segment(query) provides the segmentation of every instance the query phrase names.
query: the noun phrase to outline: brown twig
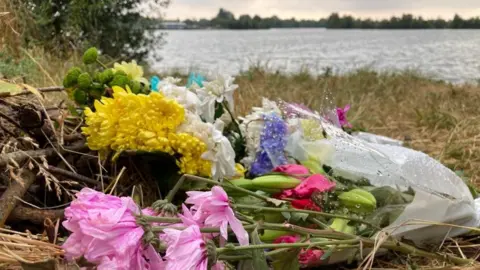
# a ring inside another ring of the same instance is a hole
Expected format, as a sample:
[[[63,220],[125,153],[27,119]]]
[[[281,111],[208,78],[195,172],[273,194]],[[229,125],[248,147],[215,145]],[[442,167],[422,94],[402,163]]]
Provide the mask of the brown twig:
[[[32,185],[36,178],[34,173],[30,171],[25,169],[21,169],[19,179],[15,181],[12,181],[11,185],[3,194],[0,198],[0,227],[4,226],[7,219],[16,206],[17,205],[17,201],[16,197],[22,198],[30,186]],[[22,180],[24,182],[18,182]]]
[[[82,175],[71,172],[54,166],[48,166],[47,171],[48,171],[53,174],[56,174],[64,176],[80,182],[86,183],[94,185],[98,187],[100,187],[101,183],[100,182]]]
[[[47,157],[55,155],[57,152],[64,153],[70,151],[80,151],[88,148],[84,144],[78,145],[56,149],[52,148],[43,149],[39,150],[23,151],[18,151],[10,153],[0,155],[0,168],[4,167],[12,160],[18,163],[20,163],[30,158],[38,158],[43,156]]]
[[[38,91],[43,92],[50,92],[63,91],[65,88],[62,86],[50,86],[52,87],[47,87],[37,88]]]
[[[50,219],[50,220],[54,221],[58,219],[63,219],[64,215],[64,209],[38,209],[17,205],[11,213],[8,219],[9,222],[28,221],[37,224],[42,225],[46,219]]]

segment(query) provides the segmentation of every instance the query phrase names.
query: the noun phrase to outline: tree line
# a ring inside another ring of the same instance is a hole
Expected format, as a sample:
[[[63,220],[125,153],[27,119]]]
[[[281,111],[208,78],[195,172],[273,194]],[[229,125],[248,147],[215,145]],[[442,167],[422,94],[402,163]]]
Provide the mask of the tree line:
[[[337,13],[333,13],[327,18],[321,18],[317,20],[296,20],[295,18],[287,19],[281,19],[277,16],[273,16],[265,18],[258,16],[242,15],[235,19],[234,13],[221,8],[216,16],[211,19],[207,19],[193,20],[189,19],[184,21],[188,28],[209,28],[232,29],[258,29],[281,28],[319,28],[342,29],[480,29],[480,17],[465,19],[456,14],[451,20],[446,20],[441,18],[435,19],[425,19],[421,16],[415,16],[411,14],[404,14],[398,17],[394,16],[388,19],[379,20],[355,18],[355,17],[348,15],[341,16]]]

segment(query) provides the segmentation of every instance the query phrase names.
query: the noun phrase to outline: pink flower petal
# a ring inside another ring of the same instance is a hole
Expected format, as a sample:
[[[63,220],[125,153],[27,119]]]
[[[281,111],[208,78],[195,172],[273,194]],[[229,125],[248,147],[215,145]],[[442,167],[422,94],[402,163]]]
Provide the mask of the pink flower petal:
[[[291,176],[296,177],[299,175],[302,175],[297,178],[302,179],[303,179],[310,173],[308,169],[304,166],[303,165],[291,164],[287,164],[285,165],[280,165],[273,169],[274,172],[279,172],[287,174]]]
[[[249,236],[247,232],[244,228],[240,221],[236,218],[231,208],[226,209],[226,217],[230,225],[240,244],[240,245],[244,246],[249,245]]]
[[[281,197],[292,197],[301,199],[306,198],[310,198],[313,192],[326,192],[330,191],[335,188],[336,184],[330,181],[324,176],[320,174],[314,174],[303,181],[295,188],[290,190],[286,190],[282,193]]]
[[[281,236],[274,240],[273,244],[284,243],[294,243],[300,240],[300,237],[297,235],[287,235],[285,236]]]
[[[300,264],[304,267],[313,267],[318,266],[322,264],[321,257],[322,257],[324,253],[322,250],[314,249],[308,249],[306,250],[302,250],[298,256]]]

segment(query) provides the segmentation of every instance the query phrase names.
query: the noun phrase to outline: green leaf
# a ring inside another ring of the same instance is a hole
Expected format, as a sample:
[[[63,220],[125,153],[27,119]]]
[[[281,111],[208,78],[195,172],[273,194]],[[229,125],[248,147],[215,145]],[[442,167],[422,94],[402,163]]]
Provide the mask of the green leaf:
[[[297,223],[306,221],[309,215],[310,214],[305,213],[289,212],[282,212],[281,214],[291,223]]]
[[[298,259],[298,255],[300,251],[299,249],[293,249],[274,256],[271,256],[273,260],[272,265],[274,270],[296,270],[300,269],[300,265]]]
[[[253,269],[258,270],[268,270],[270,269],[267,263],[266,257],[263,249],[255,249],[251,251],[252,258],[253,259],[249,260],[240,261],[237,269],[240,270],[249,270]],[[253,230],[250,235],[251,243],[253,245],[257,245],[262,244],[262,243],[259,237],[257,229]]]

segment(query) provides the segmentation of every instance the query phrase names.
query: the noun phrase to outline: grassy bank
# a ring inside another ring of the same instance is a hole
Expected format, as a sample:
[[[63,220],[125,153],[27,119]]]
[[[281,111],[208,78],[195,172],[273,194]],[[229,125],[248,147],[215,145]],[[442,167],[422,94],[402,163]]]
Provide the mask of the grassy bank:
[[[370,132],[388,136],[406,141],[407,145],[415,149],[423,151],[455,170],[465,171],[471,182],[480,187],[480,140],[480,109],[480,87],[471,85],[453,85],[423,77],[413,72],[387,73],[379,73],[369,70],[361,70],[345,75],[312,76],[305,72],[289,75],[267,72],[259,68],[252,68],[237,77],[236,81],[240,86],[237,97],[237,112],[243,115],[249,112],[252,106],[260,105],[262,96],[305,104],[310,107],[318,110],[329,104],[324,96],[329,95],[338,107],[350,103],[352,107],[347,118],[356,126],[363,128]],[[39,51],[29,51],[20,59],[11,58],[6,54],[0,54],[0,73],[9,78],[25,81],[36,86],[60,85],[65,71],[80,60],[75,57],[65,61],[46,57]]]

